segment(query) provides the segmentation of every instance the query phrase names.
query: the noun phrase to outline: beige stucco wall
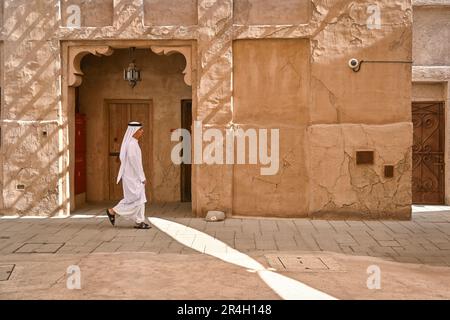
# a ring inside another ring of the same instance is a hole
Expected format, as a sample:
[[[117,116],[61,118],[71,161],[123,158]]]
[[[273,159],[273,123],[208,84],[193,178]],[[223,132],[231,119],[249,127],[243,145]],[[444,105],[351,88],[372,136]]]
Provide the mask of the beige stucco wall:
[[[80,101],[80,111],[87,115],[87,201],[101,201],[109,199],[108,160],[109,145],[108,134],[108,121],[105,100],[152,100],[152,131],[145,138],[152,138],[152,163],[151,167],[152,177],[149,177],[151,197],[153,202],[180,201],[180,168],[172,163],[170,156],[171,148],[173,144],[170,140],[171,129],[179,128],[181,123],[181,99],[192,99],[191,88],[184,83],[182,72],[186,64],[185,58],[179,54],[168,56],[160,56],[155,54],[149,49],[142,49],[135,52],[136,63],[142,74],[142,80],[135,88],[131,88],[123,78],[122,70],[129,64],[129,50],[117,50],[110,57],[97,57],[90,55],[84,58],[82,62],[82,69],[84,73],[83,82],[79,89]]]
[[[245,130],[252,128],[280,129],[280,171],[274,176],[261,176],[260,171],[262,165],[235,165],[233,173],[233,213],[240,215],[262,215],[296,216],[308,214],[309,188],[307,167],[306,130],[309,120],[308,100],[310,76],[309,59],[310,48],[309,41],[302,39],[270,39],[266,40],[240,40],[235,42],[233,47],[234,61],[234,104],[233,123]]]
[[[430,83],[422,83],[418,82],[413,84],[412,91],[412,101],[418,101],[416,102],[423,101],[427,102],[434,101],[445,101],[446,97],[446,85],[444,82]]]
[[[413,26],[414,42],[413,58],[415,65],[424,65],[437,66],[450,65],[450,2],[447,6],[423,6],[415,7],[413,16],[414,22]]]
[[[5,134],[3,176],[5,184],[3,190],[4,206],[8,212],[48,215],[55,213],[67,213],[70,209],[70,185],[71,109],[73,97],[68,87],[68,78],[73,67],[67,56],[71,46],[108,45],[115,49],[114,40],[124,46],[139,41],[144,48],[153,45],[171,45],[171,41],[191,41],[196,43],[192,50],[194,80],[192,88],[194,104],[194,118],[203,121],[204,128],[214,127],[223,130],[237,123],[243,127],[280,127],[282,171],[264,182],[252,167],[213,165],[195,165],[192,179],[194,192],[193,211],[200,216],[213,209],[223,210],[228,214],[302,216],[322,217],[332,215],[337,216],[408,218],[410,213],[410,149],[412,132],[410,108],[411,94],[411,69],[409,63],[377,64],[365,63],[357,74],[346,65],[350,57],[365,60],[411,60],[411,34],[412,8],[409,0],[378,0],[382,16],[381,29],[369,29],[367,7],[373,2],[362,0],[315,0],[307,6],[300,0],[286,0],[272,11],[273,1],[197,0],[196,14],[190,16],[190,22],[177,23],[166,19],[161,15],[149,16],[149,6],[156,1],[128,0],[109,2],[100,0],[112,13],[112,23],[90,20],[96,14],[83,12],[87,17],[80,28],[66,28],[64,17],[55,0],[5,0],[4,20],[2,36],[5,54],[4,73],[5,80],[3,123]],[[355,150],[370,149],[375,152],[375,165],[355,168]],[[383,164],[392,164],[396,167],[394,179],[387,181],[381,176]],[[259,71],[252,88],[245,85],[245,76]],[[268,112],[253,113],[264,97],[271,106],[263,108]],[[172,18],[179,16],[182,7],[174,5]],[[24,183],[25,191],[15,191],[16,183]],[[385,142],[394,133],[401,138]],[[290,11],[285,17],[280,10],[285,7]],[[42,134],[44,127],[50,133],[44,138]],[[326,171],[326,180],[320,179]]]

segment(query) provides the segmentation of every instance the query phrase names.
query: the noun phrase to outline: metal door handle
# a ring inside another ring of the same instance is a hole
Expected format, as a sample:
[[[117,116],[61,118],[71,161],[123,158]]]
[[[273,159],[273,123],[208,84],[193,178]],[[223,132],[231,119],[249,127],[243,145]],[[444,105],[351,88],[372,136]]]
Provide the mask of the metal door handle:
[[[120,152],[111,152],[110,151],[109,156],[120,156]]]

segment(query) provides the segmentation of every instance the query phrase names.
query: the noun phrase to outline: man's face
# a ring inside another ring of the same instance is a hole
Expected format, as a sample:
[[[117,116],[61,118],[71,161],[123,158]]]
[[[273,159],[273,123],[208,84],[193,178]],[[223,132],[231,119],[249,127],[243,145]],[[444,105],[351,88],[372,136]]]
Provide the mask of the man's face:
[[[144,129],[142,128],[140,128],[133,136],[135,139],[140,140],[144,134]]]

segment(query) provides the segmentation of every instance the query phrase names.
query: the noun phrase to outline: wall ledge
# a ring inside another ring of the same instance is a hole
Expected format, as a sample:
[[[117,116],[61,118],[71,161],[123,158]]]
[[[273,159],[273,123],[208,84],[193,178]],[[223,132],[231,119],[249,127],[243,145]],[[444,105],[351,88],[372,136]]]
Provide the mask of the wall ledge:
[[[421,81],[437,81],[442,82],[450,80],[450,66],[413,66],[412,71],[412,78],[414,82]]]
[[[412,5],[413,3],[413,7],[427,7],[446,6],[450,6],[450,2],[447,0],[413,0]]]

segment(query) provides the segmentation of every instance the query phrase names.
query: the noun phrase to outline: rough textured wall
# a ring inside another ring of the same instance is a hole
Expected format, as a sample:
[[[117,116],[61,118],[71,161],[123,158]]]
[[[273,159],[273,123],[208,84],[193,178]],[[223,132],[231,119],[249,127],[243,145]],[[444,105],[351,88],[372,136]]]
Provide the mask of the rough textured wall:
[[[229,126],[232,120],[232,55],[233,23],[232,19],[233,1],[229,0],[216,1],[204,0],[198,0],[198,27],[197,31],[198,47],[197,57],[198,65],[197,75],[198,79],[197,88],[197,114],[193,117],[199,121],[203,121],[203,128],[215,128],[223,131]],[[228,214],[232,214],[232,184],[233,170],[232,166],[200,164],[194,167],[193,182],[196,192],[193,208],[200,215],[205,215],[207,211],[216,209],[223,210]]]
[[[243,35],[254,38],[266,38],[278,33],[291,37],[294,32],[311,38],[310,56],[294,63],[277,64],[287,56],[287,61],[295,59],[295,50],[289,50],[282,41],[275,45],[268,40],[255,40],[254,51],[251,46],[240,50],[240,43],[236,43],[234,53],[234,109],[233,122],[255,125],[261,122],[270,126],[274,123],[281,127],[288,124],[291,130],[280,130],[286,140],[281,139],[281,163],[291,165],[288,169],[282,167],[280,174],[270,179],[258,176],[247,168],[234,167],[233,210],[247,214],[277,214],[320,217],[329,216],[342,217],[355,216],[363,218],[389,217],[406,218],[410,217],[411,193],[411,159],[410,148],[412,144],[411,107],[411,5],[409,1],[378,1],[381,19],[379,28],[368,28],[368,6],[372,3],[365,1],[315,1],[312,19],[309,26],[312,30],[290,27],[252,27],[236,29]],[[310,79],[310,84],[300,82],[299,89],[308,88],[307,108],[299,101],[293,109],[286,101],[297,101],[286,92],[293,93],[294,78],[289,76],[290,69],[295,69],[300,79]],[[374,152],[375,160],[373,165],[356,166],[356,154],[357,150],[370,150]],[[347,65],[349,58],[380,61],[401,61],[405,63],[364,63],[358,73],[353,72]],[[395,178],[384,179],[384,165],[394,165]],[[400,138],[387,142],[392,133]],[[268,86],[260,85],[257,75]],[[247,93],[247,100],[241,98],[241,93]],[[306,134],[303,136],[302,125],[306,125]],[[277,113],[279,106],[286,113]],[[243,63],[240,54],[247,58]],[[291,148],[283,148],[283,143]]]
[[[359,1],[335,1],[336,5],[331,7],[325,19],[329,23],[323,24],[321,30],[312,40],[312,59],[311,82],[312,104],[311,119],[312,123],[358,123],[377,124],[410,121],[411,64],[374,63],[363,63],[359,72],[355,73],[346,65],[349,59],[389,61],[411,61],[411,9],[406,1],[387,1],[380,3],[381,23],[381,29],[367,29],[367,5],[371,2]]]
[[[450,65],[450,6],[442,7],[414,7],[413,42],[413,57],[415,65],[430,65],[439,66]]]
[[[326,14],[318,33],[312,38],[311,99],[310,109],[311,125],[308,129],[310,160],[310,215],[321,216],[333,213],[338,216],[355,215],[367,218],[385,216],[406,218],[410,216],[411,194],[411,159],[410,148],[412,144],[411,107],[411,65],[407,63],[363,63],[359,72],[355,73],[346,65],[349,59],[381,61],[411,61],[411,9],[409,1],[380,1],[381,24],[380,29],[368,29],[367,24],[367,1],[332,1],[333,5],[317,10]],[[375,160],[373,165],[355,166],[357,150],[374,150]],[[386,164],[395,165],[394,178],[387,180],[382,176]],[[400,138],[390,141],[390,134]]]
[[[153,121],[152,125],[153,151],[151,169],[152,175],[149,179],[151,190],[151,197],[154,202],[175,201],[180,201],[180,168],[172,163],[170,156],[172,143],[170,139],[171,129],[180,127],[181,121],[181,99],[191,99],[191,88],[184,83],[182,72],[186,63],[183,55],[160,56],[148,50],[136,50],[136,62],[142,73],[142,80],[133,90],[123,78],[123,68],[129,64],[129,54],[127,50],[116,50],[112,56],[104,57],[86,56],[82,63],[82,69],[85,74],[80,90],[80,112],[87,114],[87,201],[101,201],[109,199],[108,161],[107,157],[109,145],[108,134],[108,119],[106,119],[105,99],[114,100],[153,100]]]
[[[58,129],[54,124],[42,122],[25,125],[15,124],[8,124],[3,131],[3,139],[8,142],[3,145],[3,151],[6,157],[3,169],[6,174],[4,176],[4,206],[7,208],[14,208],[18,213],[44,215],[52,215],[58,213],[58,197],[59,193],[57,188],[59,176],[58,159],[58,137]],[[18,185],[23,185],[26,190],[17,190]]]
[[[402,124],[391,124],[378,126],[353,124],[341,125],[319,125],[311,126],[308,130],[310,147],[311,179],[311,199],[310,210],[313,215],[324,217],[329,216],[369,218],[409,217],[411,201],[411,163],[412,125],[408,123]],[[356,165],[355,154],[357,150],[375,150],[374,165]],[[384,165],[394,165],[394,178],[384,178]]]
[[[5,208],[12,208],[7,211],[28,214],[49,215],[55,213],[64,205],[63,195],[59,178],[63,176],[62,157],[60,150],[58,126],[59,78],[60,71],[59,58],[59,40],[52,38],[58,27],[57,13],[54,1],[40,0],[4,1],[2,36],[4,56],[3,73],[4,79],[8,79],[3,88],[2,125],[4,163],[3,168],[3,196]],[[25,190],[17,190],[18,185],[23,185]]]

